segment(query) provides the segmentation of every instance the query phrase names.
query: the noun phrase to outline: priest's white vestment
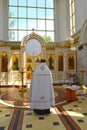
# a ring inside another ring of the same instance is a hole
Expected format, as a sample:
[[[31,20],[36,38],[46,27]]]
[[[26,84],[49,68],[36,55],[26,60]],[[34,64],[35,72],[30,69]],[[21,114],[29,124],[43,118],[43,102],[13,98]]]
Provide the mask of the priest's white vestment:
[[[33,109],[38,109],[42,110],[46,109],[50,109],[50,107],[55,105],[54,93],[53,86],[53,81],[51,72],[48,67],[46,63],[40,63],[36,68],[33,73],[31,82],[30,91],[30,108]]]

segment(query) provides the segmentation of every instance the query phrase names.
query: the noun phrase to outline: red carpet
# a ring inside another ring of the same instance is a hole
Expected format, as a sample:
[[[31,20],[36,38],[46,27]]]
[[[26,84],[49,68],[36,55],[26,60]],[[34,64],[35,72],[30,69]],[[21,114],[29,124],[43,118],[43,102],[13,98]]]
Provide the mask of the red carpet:
[[[1,95],[2,93],[1,99],[5,102],[10,104],[14,104],[16,106],[29,106],[29,90],[22,92],[19,91],[18,88],[7,88],[9,89],[4,88],[4,89],[4,91],[1,91]],[[64,89],[60,87],[56,87],[58,88],[54,88],[55,98],[55,100],[56,104],[60,103],[65,100],[66,100],[66,93]],[[2,90],[3,88],[1,89]]]

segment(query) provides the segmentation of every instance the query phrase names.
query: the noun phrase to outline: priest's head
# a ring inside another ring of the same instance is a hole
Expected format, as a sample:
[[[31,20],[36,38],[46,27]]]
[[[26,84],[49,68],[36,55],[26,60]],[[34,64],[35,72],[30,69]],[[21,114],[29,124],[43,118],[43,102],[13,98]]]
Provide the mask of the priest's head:
[[[45,59],[41,59],[40,62],[43,63],[47,61]]]

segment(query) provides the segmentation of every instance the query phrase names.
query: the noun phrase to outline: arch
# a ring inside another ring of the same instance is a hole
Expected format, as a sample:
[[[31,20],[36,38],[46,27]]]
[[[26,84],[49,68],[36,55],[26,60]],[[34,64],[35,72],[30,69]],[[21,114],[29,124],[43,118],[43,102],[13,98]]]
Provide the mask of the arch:
[[[22,48],[24,46],[25,47],[27,42],[31,39],[35,39],[39,41],[42,47],[46,46],[45,43],[44,39],[39,35],[35,34],[37,33],[32,32],[32,33],[24,37],[21,43]]]
[[[81,43],[87,43],[87,19],[86,19],[83,25],[81,30],[80,39]]]
[[[30,80],[32,76],[32,71],[34,70],[38,63],[38,60],[42,58],[46,59],[46,47],[44,39],[40,36],[33,32],[32,33],[24,37],[22,41],[21,42],[21,55],[22,59],[21,60],[23,64],[20,65],[23,66],[25,69],[26,67],[26,80]],[[30,60],[29,58],[31,57],[31,62],[27,62]],[[33,48],[31,52],[31,50],[32,46]],[[34,52],[35,49],[35,54]]]

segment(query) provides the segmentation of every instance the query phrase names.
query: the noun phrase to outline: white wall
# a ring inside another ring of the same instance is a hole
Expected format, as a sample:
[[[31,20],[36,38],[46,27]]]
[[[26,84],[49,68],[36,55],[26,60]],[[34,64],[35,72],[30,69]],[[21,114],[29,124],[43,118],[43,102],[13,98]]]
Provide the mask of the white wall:
[[[8,0],[0,0],[0,40],[2,40],[7,41],[7,37],[8,25]]]
[[[64,40],[68,39],[69,35],[69,12],[68,8],[69,10],[67,0],[55,0],[55,41],[59,42],[57,41],[61,42],[59,41],[66,41]]]
[[[75,0],[75,16],[76,14],[75,18],[76,30],[76,32],[81,29],[84,22],[87,17],[87,0]]]
[[[0,41],[2,38],[2,0],[0,0]]]

